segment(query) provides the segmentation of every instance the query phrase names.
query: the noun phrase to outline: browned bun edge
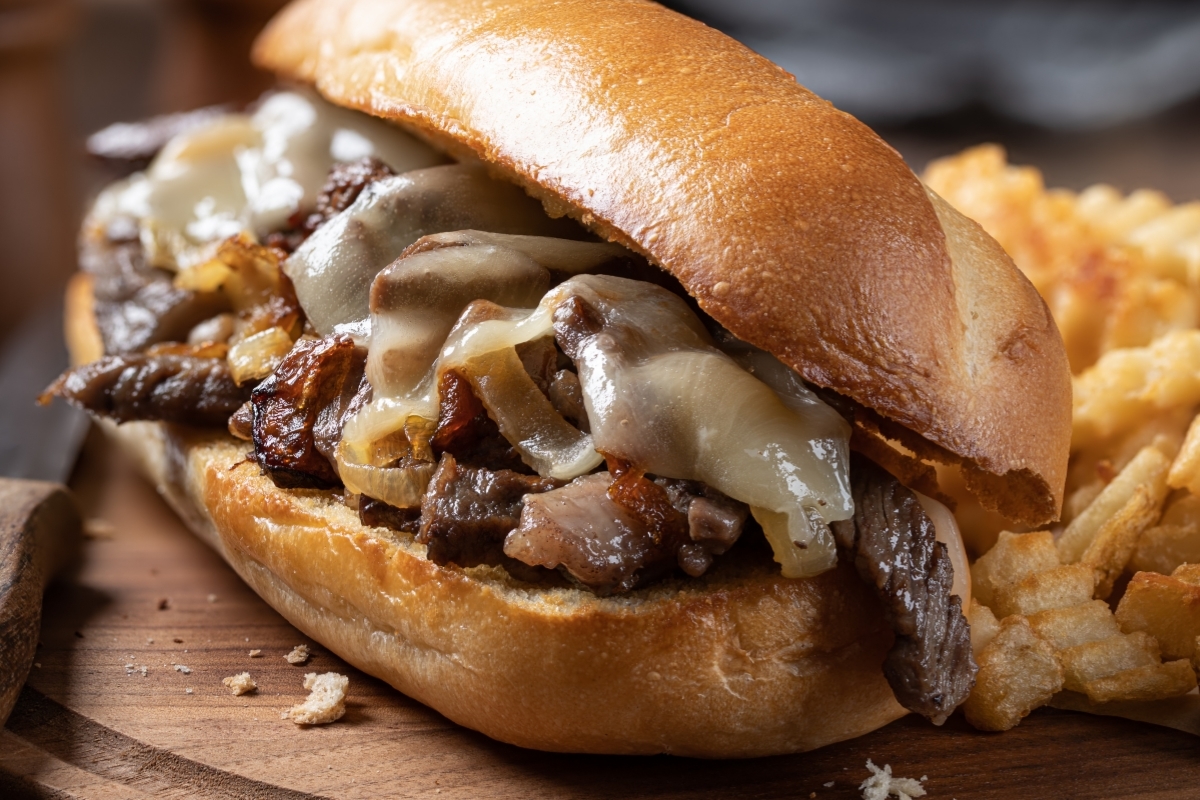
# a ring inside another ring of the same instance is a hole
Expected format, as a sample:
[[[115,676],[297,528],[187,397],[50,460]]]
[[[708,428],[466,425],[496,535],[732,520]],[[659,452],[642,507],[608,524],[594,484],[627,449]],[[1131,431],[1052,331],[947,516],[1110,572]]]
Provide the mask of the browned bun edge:
[[[814,384],[836,390],[919,435],[927,456],[963,464],[968,484],[986,506],[1028,525],[1054,520],[1060,510],[1070,435],[1070,379],[1062,340],[1038,293],[987,234],[945,205],[936,207],[900,156],[866,127],[801,87],[784,71],[724,35],[651,2],[600,0],[298,0],[278,15],[255,44],[255,62],[291,80],[312,84],[333,102],[399,122],[453,153],[477,157],[542,200],[551,214],[570,214],[599,234],[634,249],[675,275],[711,316],[740,338],[774,353]]]
[[[893,638],[870,590],[848,565],[810,580],[785,580],[769,558],[736,560],[730,555],[703,579],[681,579],[612,599],[573,589],[535,587],[514,581],[502,569],[438,567],[409,535],[361,525],[356,515],[328,492],[279,490],[245,457],[247,445],[226,435],[146,422],[104,425],[104,429],[137,461],[142,471],[194,532],[211,545],[262,598],[294,625],[350,663],[465,726],[507,743],[550,751],[640,754],[667,753],[705,757],[744,757],[804,751],[867,733],[907,713],[895,701],[880,668]],[[69,303],[68,344],[77,361],[95,323],[80,317],[91,305],[75,294]]]

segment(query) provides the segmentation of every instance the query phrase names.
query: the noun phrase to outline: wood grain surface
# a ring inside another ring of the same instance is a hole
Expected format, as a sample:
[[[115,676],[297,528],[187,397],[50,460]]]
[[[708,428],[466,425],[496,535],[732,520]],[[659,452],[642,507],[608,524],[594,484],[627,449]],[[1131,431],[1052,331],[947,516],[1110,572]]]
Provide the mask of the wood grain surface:
[[[43,593],[50,578],[77,548],[80,530],[80,517],[68,490],[61,485],[48,482],[0,478],[0,724],[6,719],[16,700],[33,662],[41,621]]]
[[[1200,798],[1200,755],[1196,737],[1139,723],[1048,709],[1037,711],[1016,730],[1000,735],[975,732],[956,715],[940,730],[910,716],[868,736],[803,755],[732,762],[554,755],[504,746],[460,727],[351,668],[295,630],[250,592],[219,559],[187,531],[119,456],[92,439],[74,486],[90,519],[82,566],[47,592],[37,663],[0,739],[0,797],[448,798],[858,798],[867,759],[924,782],[931,798]],[[332,669],[351,676],[346,718],[330,726],[300,729],[278,714],[304,697],[303,674]],[[221,684],[222,677],[248,670],[258,683],[258,692],[235,698]],[[313,657],[304,666],[291,666],[282,657],[300,642],[313,646]]]

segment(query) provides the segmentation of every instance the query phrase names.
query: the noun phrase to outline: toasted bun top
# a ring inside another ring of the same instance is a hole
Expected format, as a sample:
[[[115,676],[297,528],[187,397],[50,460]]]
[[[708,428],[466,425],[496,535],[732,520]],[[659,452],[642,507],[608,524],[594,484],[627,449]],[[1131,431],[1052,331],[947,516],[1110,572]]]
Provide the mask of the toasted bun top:
[[[1060,336],[1041,298],[1007,256],[978,226],[931,197],[896,152],[858,121],[807,91],[783,70],[715,30],[652,3],[633,0],[297,0],[271,23],[255,45],[255,62],[290,79],[312,84],[331,101],[400,122],[457,155],[475,155],[543,201],[552,214],[570,214],[601,235],[641,253],[677,277],[708,314],[740,338],[774,353],[812,383],[838,391],[923,437],[922,456],[963,462],[968,484],[985,505],[1027,525],[1050,521],[1060,510],[1069,444],[1071,403],[1069,369]]]

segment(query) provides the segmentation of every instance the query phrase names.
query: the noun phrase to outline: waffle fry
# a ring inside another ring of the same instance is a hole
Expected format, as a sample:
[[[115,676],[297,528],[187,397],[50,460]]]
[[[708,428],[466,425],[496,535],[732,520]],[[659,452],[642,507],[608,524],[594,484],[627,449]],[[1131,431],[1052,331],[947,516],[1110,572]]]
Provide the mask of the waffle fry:
[[[965,707],[969,722],[986,730],[1006,730],[1064,686],[1097,703],[1175,698],[1194,689],[1200,664],[1200,380],[1200,203],[1175,205],[1160,192],[1140,191],[1125,195],[1108,186],[1095,186],[1079,193],[1047,190],[1037,169],[1007,165],[1002,149],[986,145],[931,164],[924,178],[935,191],[980,224],[1002,244],[1044,297],[1064,338],[1074,378],[1074,426],[1062,525],[1055,533],[1019,534],[969,530],[971,516],[961,517],[968,541],[996,543],[973,564],[972,644],[981,668],[977,685]],[[1114,613],[1107,602],[1131,567],[1135,571]]]

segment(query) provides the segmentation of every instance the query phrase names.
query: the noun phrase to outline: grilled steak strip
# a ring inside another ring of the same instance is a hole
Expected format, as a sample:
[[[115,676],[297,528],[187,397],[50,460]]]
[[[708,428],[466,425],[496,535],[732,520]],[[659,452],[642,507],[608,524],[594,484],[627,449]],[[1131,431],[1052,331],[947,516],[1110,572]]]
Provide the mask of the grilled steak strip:
[[[897,637],[885,661],[883,670],[899,703],[940,725],[967,697],[975,683],[977,668],[970,645],[970,628],[962,612],[962,599],[949,593],[954,579],[951,562],[945,545],[936,541],[934,526],[913,493],[875,463],[856,455],[851,464],[851,479],[855,510],[852,519],[831,524],[842,552],[853,559],[860,576],[878,591]]]
[[[140,240],[126,241],[86,242],[81,253],[81,268],[93,276],[94,312],[106,353],[117,354],[138,352],[155,343],[186,340],[189,332],[194,326],[230,308],[227,298],[216,292],[199,293],[175,288],[171,273],[147,265]]]
[[[224,426],[229,418],[250,396],[250,386],[240,387],[234,382],[224,359],[174,354],[123,354],[106,356],[95,362],[68,370],[49,387],[43,397],[59,396],[90,412],[122,422],[137,420],[153,420],[201,426]]]

